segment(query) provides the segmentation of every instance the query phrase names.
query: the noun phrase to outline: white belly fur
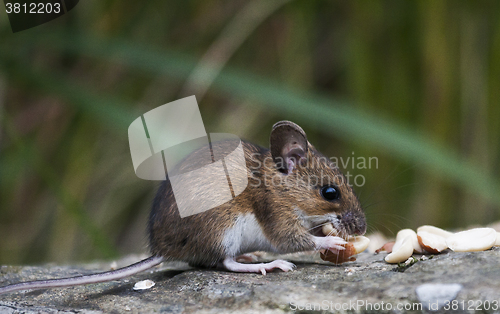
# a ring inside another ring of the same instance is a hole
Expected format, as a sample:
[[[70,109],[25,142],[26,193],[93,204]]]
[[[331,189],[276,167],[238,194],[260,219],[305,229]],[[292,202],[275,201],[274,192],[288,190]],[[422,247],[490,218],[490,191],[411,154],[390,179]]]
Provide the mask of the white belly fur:
[[[257,251],[268,251],[272,252],[276,251],[264,234],[254,214],[241,214],[236,220],[235,224],[225,232],[222,244],[225,248],[227,256],[237,256],[246,253]]]

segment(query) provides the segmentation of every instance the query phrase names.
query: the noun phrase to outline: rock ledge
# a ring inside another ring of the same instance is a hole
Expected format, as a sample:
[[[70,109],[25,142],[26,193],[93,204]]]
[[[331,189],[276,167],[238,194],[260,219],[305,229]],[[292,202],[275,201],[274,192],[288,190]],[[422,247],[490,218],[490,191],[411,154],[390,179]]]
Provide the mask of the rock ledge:
[[[118,281],[75,287],[28,291],[0,295],[0,313],[144,313],[151,312],[174,313],[280,313],[294,311],[305,313],[354,312],[400,313],[429,311],[440,308],[437,312],[447,312],[446,307],[456,304],[454,313],[467,312],[472,309],[483,309],[487,312],[500,312],[500,247],[482,252],[461,253],[447,252],[416,263],[406,269],[384,263],[384,254],[375,255],[367,253],[359,254],[357,261],[336,266],[320,260],[317,254],[288,255],[279,257],[292,261],[297,265],[297,269],[291,272],[274,271],[264,276],[257,274],[242,274],[210,269],[193,269],[182,263],[165,263],[155,269]],[[110,263],[93,263],[84,265],[62,266],[51,265],[35,267],[1,266],[0,271],[0,286],[21,281],[66,277],[109,270]],[[147,279],[152,280],[157,284],[150,289],[138,291],[132,289],[135,283]],[[117,266],[124,266],[140,259],[137,255],[119,260]],[[263,261],[278,257],[268,254],[263,256]]]

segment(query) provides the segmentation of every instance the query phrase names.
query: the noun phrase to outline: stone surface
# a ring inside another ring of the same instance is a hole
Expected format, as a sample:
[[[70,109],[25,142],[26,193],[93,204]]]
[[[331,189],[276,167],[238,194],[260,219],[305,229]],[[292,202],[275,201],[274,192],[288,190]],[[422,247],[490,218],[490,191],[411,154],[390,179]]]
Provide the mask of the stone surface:
[[[435,304],[435,309],[440,309],[442,308],[456,298],[457,294],[464,286],[456,284],[426,283],[421,285],[416,288],[416,292],[418,299],[423,305],[424,308],[428,310],[430,309],[431,304]]]
[[[84,286],[28,291],[0,295],[0,313],[146,313],[150,312],[167,313],[231,313],[235,312],[258,313],[281,313],[296,310],[302,313],[327,312],[336,312],[343,307],[343,312],[371,312],[368,304],[379,313],[422,312],[421,308],[433,308],[431,304],[422,305],[415,290],[424,284],[457,284],[462,286],[454,299],[459,309],[453,313],[465,312],[462,307],[473,309],[486,307],[489,303],[490,312],[500,313],[500,247],[482,252],[458,253],[447,251],[428,260],[419,261],[407,268],[401,268],[384,262],[385,254],[361,253],[356,262],[350,262],[337,266],[322,261],[317,254],[287,255],[281,257],[296,263],[297,269],[291,272],[274,271],[264,276],[257,274],[244,274],[208,269],[193,269],[182,263],[168,263],[154,269],[122,280]],[[109,270],[110,263],[94,263],[85,265],[25,267],[6,266],[0,267],[0,286],[22,281],[63,277]],[[132,290],[135,283],[148,278],[157,284],[150,289],[139,291]],[[119,267],[135,262],[140,257],[129,257],[116,262]],[[397,305],[411,307],[415,302],[420,308],[414,311],[397,310]],[[277,257],[268,254],[261,257],[264,261]],[[437,312],[446,312],[446,305]]]

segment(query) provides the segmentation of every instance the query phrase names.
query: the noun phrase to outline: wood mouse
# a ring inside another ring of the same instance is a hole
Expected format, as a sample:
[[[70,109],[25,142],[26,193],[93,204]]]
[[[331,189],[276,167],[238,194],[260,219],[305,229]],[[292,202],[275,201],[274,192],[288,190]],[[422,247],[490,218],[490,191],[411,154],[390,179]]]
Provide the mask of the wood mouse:
[[[268,149],[241,140],[247,168],[239,170],[247,176],[248,184],[245,190],[228,202],[207,211],[181,218],[169,179],[162,182],[154,199],[148,223],[149,243],[152,256],[137,263],[115,270],[96,274],[67,278],[26,282],[0,287],[0,294],[20,290],[70,286],[115,280],[129,276],[148,269],[165,261],[176,260],[187,261],[191,266],[217,267],[236,272],[265,273],[274,269],[288,271],[294,269],[294,264],[283,260],[277,260],[267,263],[239,263],[237,257],[255,251],[287,253],[325,249],[335,252],[343,249],[347,235],[364,234],[366,230],[366,221],[361,205],[346,178],[330,160],[316,150],[307,140],[306,134],[301,127],[291,121],[280,121],[273,126],[270,136],[270,148]],[[201,193],[212,193],[216,198],[218,193],[205,186],[198,186],[190,182],[186,188],[197,190]],[[321,231],[322,226],[331,223],[339,236],[324,236]],[[219,151],[230,151],[233,147],[222,141],[211,145]],[[186,162],[196,160],[197,151],[184,158]],[[180,170],[190,170],[181,168],[186,164],[183,160],[179,165]]]

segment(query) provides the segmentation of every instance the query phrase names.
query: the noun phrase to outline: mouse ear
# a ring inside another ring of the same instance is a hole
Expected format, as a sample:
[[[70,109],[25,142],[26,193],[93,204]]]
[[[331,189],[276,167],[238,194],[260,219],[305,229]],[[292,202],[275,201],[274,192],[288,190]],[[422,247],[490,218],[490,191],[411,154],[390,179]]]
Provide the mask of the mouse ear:
[[[305,133],[301,127],[294,123],[289,121],[280,121],[273,126],[270,137],[270,148],[273,159],[279,170],[288,174],[292,172],[296,168],[298,164],[303,163],[306,159],[308,144],[307,138]]]

